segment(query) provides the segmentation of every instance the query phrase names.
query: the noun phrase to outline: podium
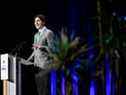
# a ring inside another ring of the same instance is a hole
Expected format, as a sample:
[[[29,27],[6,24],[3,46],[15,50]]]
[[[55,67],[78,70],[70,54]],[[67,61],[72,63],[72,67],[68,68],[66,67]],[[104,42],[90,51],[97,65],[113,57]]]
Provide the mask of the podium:
[[[32,69],[33,65],[29,65],[21,64],[19,63],[20,59],[20,58],[10,55],[6,53],[7,54],[1,54],[0,57],[0,78],[3,82],[3,95],[35,95],[35,93],[36,93],[34,89],[35,89],[34,78],[34,73]]]

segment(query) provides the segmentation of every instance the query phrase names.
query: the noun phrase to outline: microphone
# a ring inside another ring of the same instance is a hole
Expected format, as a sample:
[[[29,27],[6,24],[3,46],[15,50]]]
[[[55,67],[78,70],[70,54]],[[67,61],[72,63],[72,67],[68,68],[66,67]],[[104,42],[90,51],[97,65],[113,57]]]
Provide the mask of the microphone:
[[[114,51],[114,52],[117,58],[120,58],[120,55],[117,49]]]
[[[15,56],[18,56],[20,53],[20,51],[24,45],[25,43],[26,45],[26,41],[24,41],[20,43],[16,45],[17,46],[13,49],[11,49],[13,50],[9,53]]]

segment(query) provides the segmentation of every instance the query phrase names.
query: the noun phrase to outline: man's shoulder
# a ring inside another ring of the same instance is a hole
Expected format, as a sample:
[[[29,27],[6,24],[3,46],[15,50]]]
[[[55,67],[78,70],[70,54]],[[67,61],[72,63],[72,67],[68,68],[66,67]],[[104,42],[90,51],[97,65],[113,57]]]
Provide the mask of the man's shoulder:
[[[46,31],[49,32],[53,32],[51,29],[47,28],[46,27]]]
[[[54,34],[52,30],[48,28],[46,28],[46,33],[50,35]]]

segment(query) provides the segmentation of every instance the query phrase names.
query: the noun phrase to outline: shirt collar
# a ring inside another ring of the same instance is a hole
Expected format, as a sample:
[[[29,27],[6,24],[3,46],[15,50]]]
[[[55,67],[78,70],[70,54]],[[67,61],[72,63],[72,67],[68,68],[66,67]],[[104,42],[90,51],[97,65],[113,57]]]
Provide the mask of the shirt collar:
[[[39,28],[39,32],[43,33],[42,32],[46,29],[46,26],[42,27],[40,30]]]

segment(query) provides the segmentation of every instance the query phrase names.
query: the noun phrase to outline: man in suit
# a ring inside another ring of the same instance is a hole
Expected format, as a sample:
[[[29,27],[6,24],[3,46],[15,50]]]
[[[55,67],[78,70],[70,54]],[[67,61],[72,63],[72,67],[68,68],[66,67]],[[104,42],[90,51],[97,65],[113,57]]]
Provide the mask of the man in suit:
[[[38,31],[34,36],[33,51],[31,55],[27,60],[27,62],[31,61],[33,58],[34,63],[33,61],[35,69],[35,79],[37,87],[38,95],[48,95],[47,92],[48,92],[47,89],[48,75],[44,75],[43,77],[43,73],[46,73],[44,72],[49,71],[50,67],[53,68],[53,65],[51,66],[48,65],[50,64],[54,64],[52,63],[52,59],[49,55],[49,53],[53,53],[55,49],[54,42],[54,35],[53,31],[52,31],[45,26],[45,16],[40,14],[38,16],[37,14],[34,18],[34,25],[35,27]]]

